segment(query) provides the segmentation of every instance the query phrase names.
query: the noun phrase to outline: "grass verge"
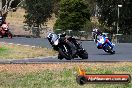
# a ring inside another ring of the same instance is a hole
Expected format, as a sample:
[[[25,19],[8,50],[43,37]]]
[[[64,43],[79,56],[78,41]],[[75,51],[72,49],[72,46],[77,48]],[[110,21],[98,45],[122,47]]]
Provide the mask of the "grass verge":
[[[50,49],[45,48],[41,48],[28,46],[19,45],[11,44],[4,43],[0,43],[0,59],[18,59],[29,58],[40,57],[55,56],[56,54],[56,52]]]
[[[77,70],[77,66],[80,66],[87,70],[87,73],[90,74],[92,73],[97,74],[111,74],[109,73],[117,74],[121,74],[123,73],[132,75],[132,63],[125,62],[121,63],[117,62],[119,63],[72,63],[52,64],[6,64],[0,65],[0,87],[3,88],[132,88],[132,83],[128,84],[87,84],[83,86],[78,85],[76,82],[76,75],[78,74]]]

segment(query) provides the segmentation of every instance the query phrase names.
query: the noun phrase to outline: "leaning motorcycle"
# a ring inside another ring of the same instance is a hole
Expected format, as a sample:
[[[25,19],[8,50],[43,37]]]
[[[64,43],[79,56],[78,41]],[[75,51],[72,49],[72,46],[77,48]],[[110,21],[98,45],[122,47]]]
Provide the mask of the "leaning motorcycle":
[[[110,42],[108,38],[107,37],[103,35],[98,35],[100,36],[96,36],[98,37],[96,43],[97,41],[96,45],[97,43],[97,48],[100,49],[102,49],[106,52],[111,54],[115,54],[114,48],[114,44]]]
[[[68,40],[69,41],[76,47],[77,53],[76,51],[77,56],[78,56],[83,59],[88,59],[88,54],[86,50],[84,49],[83,48],[81,44],[81,42],[76,41],[76,39],[72,37],[69,37]]]
[[[0,29],[0,37],[3,38],[5,36],[9,38],[12,38],[12,33],[10,32],[8,24],[2,24],[2,25]]]
[[[88,54],[81,46],[82,45],[77,45],[80,46],[80,47],[81,48],[76,47],[76,45],[74,45],[75,41],[74,43],[70,41],[70,37],[69,39],[64,36],[60,35],[56,35],[55,33],[50,33],[47,37],[54,50],[58,51],[59,52],[58,57],[58,59],[62,60],[64,57],[66,60],[70,60],[73,59],[78,56],[82,58],[83,59],[88,59]]]

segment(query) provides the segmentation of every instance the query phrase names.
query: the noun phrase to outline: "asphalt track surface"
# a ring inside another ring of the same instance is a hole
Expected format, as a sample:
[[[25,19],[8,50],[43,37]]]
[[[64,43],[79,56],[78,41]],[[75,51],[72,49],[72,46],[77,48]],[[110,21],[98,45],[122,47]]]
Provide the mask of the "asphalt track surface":
[[[89,58],[87,60],[83,60],[79,58],[76,58],[72,60],[68,60],[62,59],[64,60],[59,60],[58,61],[57,56],[53,57],[44,57],[34,58],[30,58],[19,60],[0,60],[0,63],[50,63],[67,62],[117,62],[124,61],[122,62],[128,61],[132,61],[132,43],[117,43],[115,44],[115,48],[116,54],[112,55],[105,52],[101,49],[97,49],[96,46],[96,44],[92,41],[81,41],[82,43],[83,48],[86,49],[89,55]],[[37,46],[43,47],[52,48],[47,39],[39,38],[31,38],[17,37],[12,38],[14,39],[2,38],[1,37],[0,42],[4,42],[18,44],[26,45]]]

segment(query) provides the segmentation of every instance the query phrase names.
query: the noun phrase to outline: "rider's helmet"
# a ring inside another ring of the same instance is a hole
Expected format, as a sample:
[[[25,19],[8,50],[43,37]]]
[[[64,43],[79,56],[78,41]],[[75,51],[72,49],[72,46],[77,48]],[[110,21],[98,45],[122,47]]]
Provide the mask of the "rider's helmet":
[[[61,33],[64,35],[66,35],[66,32]]]
[[[51,38],[52,37],[52,33],[49,33],[47,36],[47,38]]]
[[[53,36],[53,33],[49,32],[51,33],[48,33],[47,38],[50,42]]]
[[[102,35],[102,32],[100,31],[98,30],[100,29],[94,28],[92,32],[98,36],[98,35]]]
[[[8,25],[6,24],[2,24],[2,29],[7,30],[8,30]]]
[[[64,32],[60,35],[63,37],[67,36],[66,35],[66,32]]]
[[[47,36],[48,40],[52,41],[51,40],[51,39],[55,39],[59,36],[57,34],[53,33],[49,33]]]
[[[94,27],[93,32],[97,32],[98,30],[99,29],[95,28]]]

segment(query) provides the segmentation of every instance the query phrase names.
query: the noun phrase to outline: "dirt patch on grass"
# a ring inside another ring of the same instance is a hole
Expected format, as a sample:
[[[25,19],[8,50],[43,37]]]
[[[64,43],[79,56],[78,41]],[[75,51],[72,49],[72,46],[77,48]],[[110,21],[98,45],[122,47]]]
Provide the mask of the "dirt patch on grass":
[[[82,87],[78,85],[75,79],[78,74],[77,70],[78,66],[81,67],[83,67],[86,71],[87,74],[122,74],[122,73],[126,74],[130,74],[132,77],[132,63],[130,62],[121,62],[117,63],[74,63],[48,64],[0,64],[0,87],[3,88],[9,88],[7,87],[14,88],[71,88],[69,87],[76,88],[80,88]],[[83,88],[129,88],[127,87],[131,88],[132,83],[128,83],[130,84],[93,84],[84,85]]]
[[[6,19],[7,22],[11,24],[9,25],[12,33],[15,35],[32,35],[31,31],[28,31],[24,30],[24,25],[27,25],[24,23],[25,19],[24,15],[26,15],[25,10],[26,9],[20,8],[19,8],[15,11],[17,12],[9,12]],[[48,19],[48,21],[46,23],[47,26],[42,28],[46,29],[44,30],[43,30],[41,35],[39,36],[43,37],[47,37],[47,32],[52,31],[53,31],[53,27],[55,23],[57,18],[56,19],[55,14],[52,14],[52,17]]]
[[[120,62],[116,63],[66,63],[50,64],[0,64],[0,72],[15,73],[19,73],[17,74],[22,73],[20,74],[32,72],[37,72],[45,70],[53,70],[57,71],[58,70],[60,71],[64,69],[73,69],[73,68],[77,70],[78,70],[78,67],[87,68],[92,68],[93,71],[100,69],[107,69],[107,68],[112,70],[112,69],[116,68],[129,67],[131,68],[132,67],[132,63],[130,62]],[[132,74],[130,70],[128,71],[123,70],[121,71],[127,73],[131,73]],[[121,72],[120,70],[117,70],[117,72]]]

